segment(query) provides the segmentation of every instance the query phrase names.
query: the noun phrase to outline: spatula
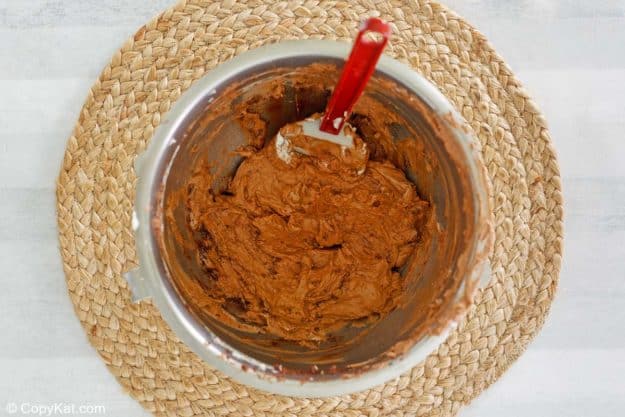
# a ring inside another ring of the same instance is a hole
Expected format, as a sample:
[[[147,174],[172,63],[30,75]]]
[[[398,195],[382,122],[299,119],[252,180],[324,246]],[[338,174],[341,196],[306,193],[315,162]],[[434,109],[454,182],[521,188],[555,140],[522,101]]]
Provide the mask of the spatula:
[[[372,75],[391,34],[391,27],[379,18],[369,18],[362,23],[352,49],[343,69],[339,80],[327,105],[323,117],[312,117],[296,123],[301,129],[288,129],[292,132],[298,130],[306,136],[335,143],[349,148],[353,147],[352,128],[344,129],[346,122],[349,118],[353,107],[361,95]],[[282,136],[279,132],[276,143],[279,154],[289,148],[289,135]],[[302,149],[294,147],[295,152],[307,153]]]

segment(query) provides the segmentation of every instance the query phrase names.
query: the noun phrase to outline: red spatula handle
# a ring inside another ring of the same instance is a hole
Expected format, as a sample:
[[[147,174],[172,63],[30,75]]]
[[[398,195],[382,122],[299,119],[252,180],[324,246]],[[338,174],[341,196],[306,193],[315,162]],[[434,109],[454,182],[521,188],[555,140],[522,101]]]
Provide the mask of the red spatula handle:
[[[369,18],[362,24],[348,59],[344,67],[338,83],[330,99],[320,126],[320,130],[332,134],[338,134],[351,113],[352,108],[362,93],[376,66],[377,62],[391,35],[391,28],[387,23],[377,18]],[[368,36],[372,34],[377,36]]]

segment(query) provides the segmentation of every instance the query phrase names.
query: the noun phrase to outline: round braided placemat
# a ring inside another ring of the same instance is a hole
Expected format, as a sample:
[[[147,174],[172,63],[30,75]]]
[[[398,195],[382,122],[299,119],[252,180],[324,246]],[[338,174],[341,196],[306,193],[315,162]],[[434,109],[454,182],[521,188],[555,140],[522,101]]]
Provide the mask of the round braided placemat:
[[[481,34],[456,15],[436,3],[427,1],[365,0],[341,1],[323,0],[289,1],[253,0],[181,1],[142,28],[120,48],[90,91],[66,151],[56,190],[60,244],[70,297],[90,341],[122,386],[147,409],[157,415],[176,416],[206,415],[261,416],[452,415],[494,381],[511,365],[541,328],[554,295],[561,260],[562,222],[562,200],[558,167],[543,118],[511,72]],[[393,25],[394,35],[385,53],[407,63],[439,87],[466,119],[479,141],[492,186],[496,241],[491,260],[493,278],[490,285],[479,294],[469,314],[445,342],[421,364],[399,378],[368,391],[336,398],[302,399],[272,395],[240,385],[209,367],[176,338],[150,301],[133,304],[121,274],[137,265],[131,222],[135,180],[133,158],[145,148],[162,116],[182,92],[211,68],[241,52],[270,42],[298,38],[329,38],[350,41],[362,17],[379,15]]]

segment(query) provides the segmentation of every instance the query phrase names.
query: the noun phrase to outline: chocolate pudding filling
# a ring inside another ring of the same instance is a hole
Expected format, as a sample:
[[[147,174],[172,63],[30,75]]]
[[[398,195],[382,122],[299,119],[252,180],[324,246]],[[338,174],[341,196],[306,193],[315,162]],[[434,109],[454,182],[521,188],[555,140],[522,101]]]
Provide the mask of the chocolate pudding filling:
[[[293,130],[293,123],[323,111],[340,72],[332,62],[293,68],[274,67],[259,75],[251,75],[243,87],[235,83],[217,94],[202,113],[196,113],[185,137],[178,140],[163,185],[162,210],[155,215],[154,228],[171,282],[190,312],[212,332],[235,349],[267,364],[280,364],[285,373],[330,373],[379,365],[404,352],[424,335],[437,334],[469,306],[470,298],[457,299],[472,255],[465,253],[465,242],[475,234],[470,190],[463,165],[451,133],[425,103],[391,80],[374,76],[348,121],[353,129],[354,148],[346,148],[299,134],[291,142],[306,153],[291,152],[289,158],[280,157],[275,141],[279,131]]]
[[[195,233],[199,256],[209,278],[205,286],[208,297],[203,307],[212,315],[240,329],[270,334],[311,347],[327,340],[332,333],[349,325],[363,326],[382,319],[400,304],[406,283],[399,272],[419,245],[428,245],[426,229],[431,210],[428,202],[420,199],[414,186],[397,167],[387,160],[371,162],[365,141],[356,135],[354,149],[304,136],[294,138],[294,142],[307,147],[308,155],[294,152],[288,162],[278,158],[274,141],[259,149],[249,147],[240,153],[245,157],[230,182],[221,190],[212,189],[212,175],[209,167],[200,165],[189,183],[186,205],[190,227]]]

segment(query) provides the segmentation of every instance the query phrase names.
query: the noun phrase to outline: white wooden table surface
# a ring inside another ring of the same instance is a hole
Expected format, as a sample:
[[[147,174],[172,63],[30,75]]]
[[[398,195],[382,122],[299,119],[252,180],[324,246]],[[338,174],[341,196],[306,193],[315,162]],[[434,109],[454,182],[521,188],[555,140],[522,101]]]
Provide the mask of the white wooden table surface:
[[[527,351],[498,382],[462,412],[461,416],[561,416],[586,417],[623,416],[625,405],[625,0],[447,0],[448,4],[486,34],[545,112],[560,159],[566,205],[565,254],[558,294],[546,326]],[[38,405],[65,403],[103,405],[110,416],[146,416],[140,406],[124,393],[88,343],[68,299],[57,244],[54,187],[65,145],[88,89],[116,49],[142,24],[169,4],[170,0],[0,0],[0,277],[0,416],[8,403]]]

